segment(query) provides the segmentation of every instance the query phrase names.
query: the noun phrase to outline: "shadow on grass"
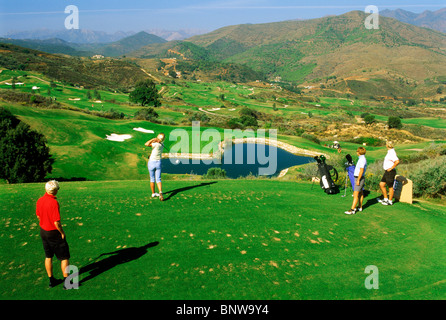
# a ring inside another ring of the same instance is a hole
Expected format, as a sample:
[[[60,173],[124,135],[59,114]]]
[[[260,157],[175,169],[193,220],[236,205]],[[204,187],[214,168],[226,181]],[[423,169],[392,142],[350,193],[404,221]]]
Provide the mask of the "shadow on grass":
[[[165,195],[169,195],[168,196],[164,198],[164,201],[168,200],[172,197],[181,192],[196,188],[201,187],[208,186],[217,183],[216,181],[212,182],[202,183],[198,185],[197,185],[180,188],[176,189],[166,192],[162,193]]]
[[[99,261],[94,262],[85,266],[80,269],[79,274],[90,273],[86,277],[80,280],[80,284],[84,284],[87,281],[113,268],[118,265],[132,261],[133,261],[141,257],[147,253],[149,248],[157,246],[160,243],[157,241],[145,245],[140,247],[135,247],[127,248],[119,250],[113,252],[105,253],[101,254],[98,258],[105,256],[109,256]]]

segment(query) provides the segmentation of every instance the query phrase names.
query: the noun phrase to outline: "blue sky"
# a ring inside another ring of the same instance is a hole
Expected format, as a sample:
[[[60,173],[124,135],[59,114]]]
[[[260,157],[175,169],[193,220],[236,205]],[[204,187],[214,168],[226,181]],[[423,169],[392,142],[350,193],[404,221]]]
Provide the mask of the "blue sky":
[[[79,9],[79,28],[112,33],[118,31],[136,31],[155,29],[177,30],[182,29],[199,29],[211,31],[224,26],[246,23],[260,23],[273,22],[294,19],[309,19],[321,17],[328,15],[336,15],[355,10],[364,10],[367,5],[375,5],[381,10],[399,8],[418,13],[427,10],[434,11],[446,7],[446,0],[353,0],[314,0],[310,1],[292,0],[129,0],[41,0],[37,1],[11,0],[0,0],[0,36],[5,34],[9,31],[25,31],[44,28],[58,30],[64,29],[64,23],[67,16],[64,12],[65,6],[74,5]]]

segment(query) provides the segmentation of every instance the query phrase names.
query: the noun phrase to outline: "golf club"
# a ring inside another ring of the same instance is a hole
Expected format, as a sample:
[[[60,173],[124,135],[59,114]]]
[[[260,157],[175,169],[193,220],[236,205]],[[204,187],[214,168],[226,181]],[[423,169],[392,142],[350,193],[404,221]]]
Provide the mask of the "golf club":
[[[348,178],[348,174],[346,170],[345,184],[344,195],[340,196],[342,197],[346,197],[347,183]]]

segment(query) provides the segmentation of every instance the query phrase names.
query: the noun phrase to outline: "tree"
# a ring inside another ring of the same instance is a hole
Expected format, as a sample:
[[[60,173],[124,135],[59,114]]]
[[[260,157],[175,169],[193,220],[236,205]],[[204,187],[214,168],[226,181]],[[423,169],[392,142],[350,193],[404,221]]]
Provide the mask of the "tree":
[[[252,117],[256,119],[259,119],[260,113],[256,111],[247,107],[243,107],[239,112],[239,115],[242,116],[247,116]]]
[[[366,125],[368,125],[372,124],[376,122],[375,117],[374,115],[368,114],[364,117],[364,121]]]
[[[11,88],[14,89],[16,88],[16,85],[15,85],[17,81],[17,77],[14,76],[12,79],[12,83]]]
[[[388,125],[389,129],[395,128],[396,129],[401,129],[403,126],[399,117],[392,117],[392,116],[388,118]]]
[[[134,90],[130,93],[129,98],[130,102],[139,103],[143,106],[148,105],[152,105],[155,107],[159,107],[161,104],[159,100],[159,95],[154,82],[148,78],[147,80],[143,81],[137,83]]]
[[[244,129],[244,125],[241,123],[239,118],[232,118],[227,122],[227,126],[232,129]]]
[[[256,127],[258,126],[258,122],[256,118],[252,116],[244,115],[240,117],[240,122],[246,127]]]
[[[45,177],[47,173],[51,173],[54,160],[50,154],[49,149],[46,145],[46,140],[44,136],[36,131],[32,130],[29,125],[22,122],[4,108],[0,108],[0,178],[5,180],[9,183],[21,183],[42,181]]]
[[[170,70],[168,74],[173,78],[177,78],[177,74],[174,70]]]
[[[95,99],[97,100],[101,100],[101,96],[99,92],[98,92],[96,88],[93,93]]]

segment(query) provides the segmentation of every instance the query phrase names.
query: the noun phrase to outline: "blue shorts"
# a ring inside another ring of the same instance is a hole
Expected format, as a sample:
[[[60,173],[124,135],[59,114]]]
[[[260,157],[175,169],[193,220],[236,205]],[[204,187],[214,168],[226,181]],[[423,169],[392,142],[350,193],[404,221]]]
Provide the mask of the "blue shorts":
[[[158,161],[148,161],[148,167],[150,178],[150,182],[161,182],[161,160],[156,160]]]

